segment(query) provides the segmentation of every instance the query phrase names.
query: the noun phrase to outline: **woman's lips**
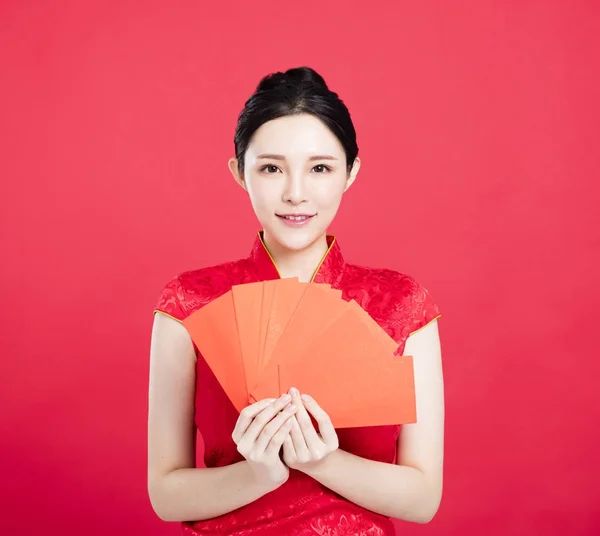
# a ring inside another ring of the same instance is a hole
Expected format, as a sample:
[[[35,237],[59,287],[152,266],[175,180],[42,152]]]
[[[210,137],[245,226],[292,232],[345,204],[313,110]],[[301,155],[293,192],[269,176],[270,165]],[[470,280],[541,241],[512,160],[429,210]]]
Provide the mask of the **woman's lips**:
[[[315,215],[281,215],[277,214],[277,217],[285,224],[292,227],[300,227],[306,225]]]

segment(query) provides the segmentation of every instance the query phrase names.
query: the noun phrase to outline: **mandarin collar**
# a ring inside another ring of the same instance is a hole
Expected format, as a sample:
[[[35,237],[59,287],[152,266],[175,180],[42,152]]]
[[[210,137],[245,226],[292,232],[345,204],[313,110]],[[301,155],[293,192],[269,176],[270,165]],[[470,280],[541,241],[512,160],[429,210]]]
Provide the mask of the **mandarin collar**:
[[[345,263],[341,251],[338,241],[334,235],[327,235],[328,250],[323,257],[313,276],[311,282],[329,284],[335,287],[339,282],[343,273]],[[267,280],[280,279],[280,275],[273,259],[264,243],[262,231],[258,231],[251,253],[250,257],[255,273],[259,280]]]

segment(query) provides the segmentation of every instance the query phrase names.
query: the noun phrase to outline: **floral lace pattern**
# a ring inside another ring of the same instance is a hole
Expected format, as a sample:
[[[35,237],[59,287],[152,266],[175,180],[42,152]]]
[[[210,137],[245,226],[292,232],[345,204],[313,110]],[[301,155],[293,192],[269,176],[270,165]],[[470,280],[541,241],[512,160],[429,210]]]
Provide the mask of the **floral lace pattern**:
[[[244,507],[211,520],[182,523],[184,534],[252,536],[285,535],[296,536],[375,536],[395,534],[391,520],[353,504],[306,475],[292,470],[290,478],[283,486]],[[398,354],[402,353],[407,337],[439,316],[439,309],[428,292],[411,277],[392,270],[371,268],[345,263],[337,239],[328,236],[329,249],[313,278],[314,283],[326,283],[341,290],[343,299],[357,301],[399,345]],[[181,321],[196,310],[231,289],[232,285],[280,278],[259,233],[248,258],[183,273],[168,282],[160,294],[155,310],[169,315]],[[225,466],[242,460],[231,437],[231,432],[239,415],[196,347],[197,369],[195,408],[195,421],[205,443],[205,463],[207,467]],[[362,457],[394,464],[400,425],[341,429],[337,430],[341,449]]]

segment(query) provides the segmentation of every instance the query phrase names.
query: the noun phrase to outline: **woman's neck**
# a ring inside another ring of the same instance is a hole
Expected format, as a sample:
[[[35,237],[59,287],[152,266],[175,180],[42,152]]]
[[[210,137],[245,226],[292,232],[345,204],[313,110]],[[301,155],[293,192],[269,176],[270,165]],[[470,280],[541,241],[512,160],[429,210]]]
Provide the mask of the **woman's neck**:
[[[328,248],[327,237],[326,232],[322,235],[310,245],[301,250],[291,250],[282,246],[274,240],[264,231],[263,236],[264,243],[274,262],[279,273],[282,278],[288,278],[297,277],[300,282],[310,282],[314,274],[326,253]]]

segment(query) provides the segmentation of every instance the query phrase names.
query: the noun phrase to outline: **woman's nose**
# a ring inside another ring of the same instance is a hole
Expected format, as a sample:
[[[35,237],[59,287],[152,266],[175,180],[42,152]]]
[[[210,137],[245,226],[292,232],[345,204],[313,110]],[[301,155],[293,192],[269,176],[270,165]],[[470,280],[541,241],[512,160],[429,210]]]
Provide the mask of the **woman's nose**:
[[[306,189],[303,177],[299,176],[288,176],[286,179],[285,186],[283,194],[283,201],[294,204],[299,204],[306,200]]]

